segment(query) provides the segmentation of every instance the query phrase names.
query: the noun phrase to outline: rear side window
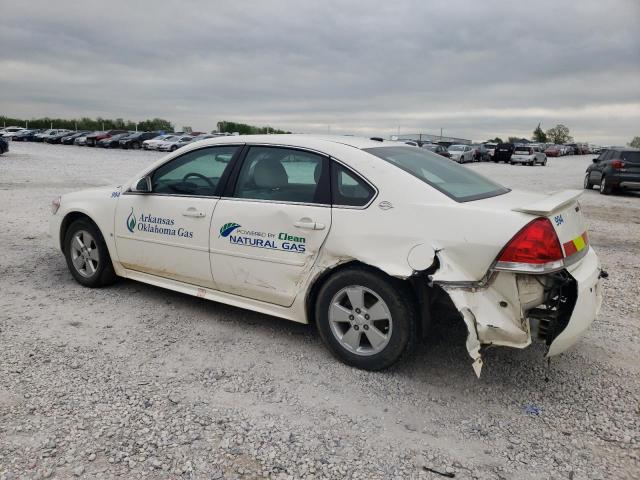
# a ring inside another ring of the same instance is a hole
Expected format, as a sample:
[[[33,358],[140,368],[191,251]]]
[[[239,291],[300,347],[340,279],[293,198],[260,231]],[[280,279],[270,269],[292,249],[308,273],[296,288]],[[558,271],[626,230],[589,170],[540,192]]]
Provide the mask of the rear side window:
[[[406,147],[377,147],[364,150],[392,164],[423,181],[458,202],[465,202],[505,194],[511,190],[482,176],[463,166],[448,159],[425,150]]]
[[[640,151],[623,151],[621,155],[621,159],[628,162],[633,163],[639,163],[640,165]]]
[[[375,194],[375,190],[361,178],[341,165],[334,162],[332,165],[332,177],[333,181],[332,190],[332,203],[337,206],[352,206],[357,207],[367,205]]]
[[[323,182],[323,172],[328,173],[328,160],[324,157],[311,152],[277,147],[252,147],[249,151],[240,171],[234,197],[247,199],[266,200],[277,202],[288,202],[322,204],[328,203],[328,195],[321,190],[320,186]]]

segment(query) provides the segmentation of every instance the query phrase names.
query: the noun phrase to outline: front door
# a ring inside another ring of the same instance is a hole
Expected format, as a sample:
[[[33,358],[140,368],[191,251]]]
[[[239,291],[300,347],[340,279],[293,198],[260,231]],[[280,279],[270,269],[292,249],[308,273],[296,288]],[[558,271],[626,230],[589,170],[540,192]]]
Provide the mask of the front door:
[[[116,210],[115,224],[116,246],[119,259],[125,268],[196,285],[214,288],[209,260],[210,227],[214,210],[219,200],[217,189],[221,178],[234,155],[241,147],[235,146],[218,146],[194,150],[173,159],[156,169],[151,175],[152,191],[148,193],[125,192],[120,196]]]
[[[290,306],[306,280],[331,227],[331,215],[329,181],[329,159],[316,153],[283,147],[253,146],[249,150],[238,173],[232,195],[221,199],[214,213],[211,242],[211,263],[214,280],[219,290],[283,306]]]

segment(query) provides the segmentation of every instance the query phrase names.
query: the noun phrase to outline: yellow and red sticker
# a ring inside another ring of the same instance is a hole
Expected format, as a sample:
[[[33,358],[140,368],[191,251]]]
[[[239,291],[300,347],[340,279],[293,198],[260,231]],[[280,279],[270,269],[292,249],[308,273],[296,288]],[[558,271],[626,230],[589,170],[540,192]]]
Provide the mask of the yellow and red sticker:
[[[585,249],[588,245],[588,238],[586,230],[583,234],[563,244],[564,251],[565,253],[565,257],[568,257]]]

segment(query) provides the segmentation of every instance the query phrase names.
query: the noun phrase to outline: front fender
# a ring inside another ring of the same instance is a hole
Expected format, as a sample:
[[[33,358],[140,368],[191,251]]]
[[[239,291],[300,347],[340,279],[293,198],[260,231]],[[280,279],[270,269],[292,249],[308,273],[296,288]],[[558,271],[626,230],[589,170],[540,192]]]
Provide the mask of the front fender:
[[[57,249],[62,250],[62,240],[67,229],[75,215],[82,215],[87,217],[96,224],[104,239],[113,262],[118,262],[117,252],[113,235],[114,227],[114,213],[120,194],[120,187],[110,186],[76,192],[62,196],[59,211],[50,218],[50,231],[54,245]]]

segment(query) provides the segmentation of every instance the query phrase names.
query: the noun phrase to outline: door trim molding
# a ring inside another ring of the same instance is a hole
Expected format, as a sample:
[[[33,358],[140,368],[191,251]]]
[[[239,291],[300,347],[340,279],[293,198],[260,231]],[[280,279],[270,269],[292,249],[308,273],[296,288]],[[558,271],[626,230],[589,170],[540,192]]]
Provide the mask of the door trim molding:
[[[283,259],[277,259],[271,258],[239,252],[234,252],[226,250],[220,249],[210,249],[210,253],[213,254],[237,257],[267,262],[272,263],[277,263],[299,267],[303,266],[308,262]]]
[[[184,248],[184,249],[200,251],[206,252],[210,251],[208,247],[202,247],[171,242],[153,239],[136,237],[134,236],[117,234],[116,238],[141,242],[145,242],[158,244],[173,247]]]

